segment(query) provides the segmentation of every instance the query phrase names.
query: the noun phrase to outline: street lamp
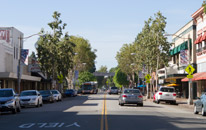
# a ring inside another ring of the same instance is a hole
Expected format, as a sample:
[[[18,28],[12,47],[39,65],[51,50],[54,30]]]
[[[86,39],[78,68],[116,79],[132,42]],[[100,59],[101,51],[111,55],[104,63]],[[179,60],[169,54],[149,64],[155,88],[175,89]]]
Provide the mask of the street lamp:
[[[193,95],[192,91],[193,87],[192,89],[192,81],[190,77],[188,81],[189,89],[189,94],[188,103],[187,101],[188,105],[192,105],[193,103],[193,98],[192,100],[193,96],[192,93]],[[190,48],[190,39],[191,39],[188,35],[188,38],[184,38],[179,35],[171,34],[165,34],[165,36],[175,36],[181,39],[185,39],[188,40],[188,51],[189,55],[188,53],[189,59],[189,66],[190,64],[191,59]]]
[[[21,57],[22,53],[21,55],[22,43],[20,42],[24,39],[28,39],[34,36],[39,35],[39,36],[43,34],[39,33],[36,33],[38,34],[34,34],[27,37],[22,37],[20,34],[19,41],[20,46],[19,44],[20,51],[19,56],[20,54],[18,62],[18,92],[20,95],[20,90],[21,76],[21,71],[20,73],[21,65]]]

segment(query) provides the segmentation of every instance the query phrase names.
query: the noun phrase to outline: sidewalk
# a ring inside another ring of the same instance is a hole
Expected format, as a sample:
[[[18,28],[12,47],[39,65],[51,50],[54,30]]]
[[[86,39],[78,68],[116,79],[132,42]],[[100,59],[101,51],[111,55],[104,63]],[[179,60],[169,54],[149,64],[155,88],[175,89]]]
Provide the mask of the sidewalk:
[[[192,111],[194,109],[194,105],[188,105],[187,102],[188,99],[178,98],[176,98],[176,102],[178,106],[178,107],[191,109]],[[146,99],[146,96],[144,96],[143,100],[146,101],[154,102],[153,101],[153,99]],[[193,100],[193,104],[195,101],[197,100]]]

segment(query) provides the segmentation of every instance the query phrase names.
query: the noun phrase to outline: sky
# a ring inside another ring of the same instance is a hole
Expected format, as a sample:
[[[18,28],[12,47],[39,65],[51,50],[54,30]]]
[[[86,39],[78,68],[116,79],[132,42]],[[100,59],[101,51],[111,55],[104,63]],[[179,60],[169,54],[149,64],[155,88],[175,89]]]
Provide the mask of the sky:
[[[61,13],[61,20],[68,25],[64,31],[69,33],[69,35],[80,36],[90,41],[90,43],[93,49],[97,49],[96,56],[97,54],[96,65],[97,70],[103,65],[109,69],[117,66],[116,54],[123,45],[124,44],[133,42],[135,38],[142,29],[145,21],[159,11],[167,18],[166,33],[173,34],[186,24],[192,19],[191,15],[201,7],[203,0],[35,0],[31,1],[25,0],[0,0],[1,5],[0,9],[1,13],[0,23],[0,27],[14,27],[23,32],[25,37],[38,33],[43,28],[47,31],[51,31],[47,24],[53,20],[52,15],[55,10]],[[30,50],[30,55],[35,49],[34,45],[38,38],[38,36],[34,36],[24,41],[24,48]]]

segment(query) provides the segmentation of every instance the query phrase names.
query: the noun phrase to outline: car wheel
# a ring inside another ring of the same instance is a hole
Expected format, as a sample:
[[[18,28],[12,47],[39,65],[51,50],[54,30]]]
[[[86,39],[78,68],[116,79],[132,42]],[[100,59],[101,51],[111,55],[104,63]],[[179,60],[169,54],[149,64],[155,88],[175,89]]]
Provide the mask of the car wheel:
[[[43,104],[43,100],[40,105],[42,108]]]
[[[17,112],[21,112],[21,106],[19,105],[18,109],[17,107]]]
[[[120,103],[120,106],[124,106],[124,104],[122,103]]]
[[[161,101],[157,100],[157,104],[161,103],[159,102]]]
[[[39,107],[40,106],[39,101],[39,99],[36,106],[37,107]]]
[[[206,116],[206,112],[204,110],[204,106],[202,106],[202,116]]]
[[[196,105],[194,105],[194,114],[198,114],[199,112],[197,110]]]
[[[17,112],[17,110],[16,105],[14,109],[12,109],[12,114],[16,114]]]
[[[137,105],[142,106],[143,106],[143,103],[141,103]]]

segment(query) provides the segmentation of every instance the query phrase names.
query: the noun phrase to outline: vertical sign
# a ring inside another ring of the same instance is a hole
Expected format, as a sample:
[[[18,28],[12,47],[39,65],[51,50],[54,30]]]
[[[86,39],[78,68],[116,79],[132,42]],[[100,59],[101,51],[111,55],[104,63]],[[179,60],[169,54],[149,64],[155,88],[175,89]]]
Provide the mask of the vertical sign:
[[[187,52],[189,51],[185,50],[181,50],[180,53],[180,65],[183,66],[187,66],[188,64],[188,56]]]

